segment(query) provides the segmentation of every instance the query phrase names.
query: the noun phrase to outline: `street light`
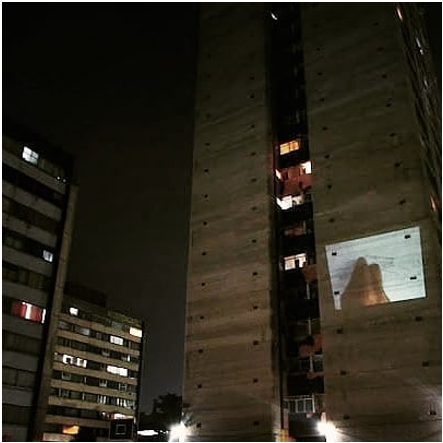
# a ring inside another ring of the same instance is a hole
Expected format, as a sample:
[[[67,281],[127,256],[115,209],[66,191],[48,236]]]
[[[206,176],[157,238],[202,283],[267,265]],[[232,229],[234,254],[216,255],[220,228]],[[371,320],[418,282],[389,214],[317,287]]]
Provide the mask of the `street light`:
[[[170,442],[178,441],[179,442],[185,442],[186,440],[187,432],[188,434],[187,429],[183,422],[180,422],[182,423],[172,426],[170,430],[169,441]]]
[[[337,430],[335,426],[332,422],[324,421],[319,421],[317,425],[318,432],[323,435],[325,436],[327,442],[332,442],[336,441],[336,436]]]

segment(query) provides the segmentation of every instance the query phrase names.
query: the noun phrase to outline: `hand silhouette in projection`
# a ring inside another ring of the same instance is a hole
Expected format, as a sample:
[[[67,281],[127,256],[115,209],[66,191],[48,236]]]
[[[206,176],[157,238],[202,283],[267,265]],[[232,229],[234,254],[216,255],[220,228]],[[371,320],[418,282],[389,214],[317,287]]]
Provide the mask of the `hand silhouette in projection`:
[[[367,306],[390,302],[384,291],[380,266],[377,264],[368,265],[366,259],[361,256],[356,262],[349,282],[345,290],[342,295],[341,300],[342,309],[345,310],[351,309],[363,306]]]

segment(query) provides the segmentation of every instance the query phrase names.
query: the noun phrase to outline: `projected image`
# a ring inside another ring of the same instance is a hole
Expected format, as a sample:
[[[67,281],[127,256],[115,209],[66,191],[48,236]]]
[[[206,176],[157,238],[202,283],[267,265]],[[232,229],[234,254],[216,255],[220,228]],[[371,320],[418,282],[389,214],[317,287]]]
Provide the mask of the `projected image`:
[[[417,227],[382,234],[334,244],[326,246],[327,264],[331,281],[335,310],[344,310],[358,307],[425,297],[425,291],[420,238],[420,231]]]

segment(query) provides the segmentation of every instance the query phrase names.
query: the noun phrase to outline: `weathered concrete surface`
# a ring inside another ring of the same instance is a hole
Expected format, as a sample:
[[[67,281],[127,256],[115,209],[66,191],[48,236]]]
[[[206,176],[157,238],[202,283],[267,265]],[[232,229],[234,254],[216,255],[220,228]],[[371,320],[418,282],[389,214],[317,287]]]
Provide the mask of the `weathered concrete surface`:
[[[184,402],[189,403],[193,421],[188,438],[193,441],[274,441],[279,431],[279,384],[276,365],[276,338],[273,331],[272,287],[273,273],[271,216],[273,209],[270,189],[272,181],[271,161],[272,157],[266,90],[264,4],[218,4],[201,4],[200,45],[197,91],[192,202],[191,239],[189,264],[184,390]]]
[[[325,403],[328,419],[333,421],[338,430],[338,441],[441,441],[441,301],[440,252],[429,202],[429,189],[423,167],[423,148],[420,143],[418,122],[414,110],[399,21],[393,4],[362,3],[332,4],[303,4],[302,15],[310,145],[314,178],[313,197],[323,341],[325,380]],[[427,298],[335,311],[324,246],[347,240],[413,227],[420,227]]]

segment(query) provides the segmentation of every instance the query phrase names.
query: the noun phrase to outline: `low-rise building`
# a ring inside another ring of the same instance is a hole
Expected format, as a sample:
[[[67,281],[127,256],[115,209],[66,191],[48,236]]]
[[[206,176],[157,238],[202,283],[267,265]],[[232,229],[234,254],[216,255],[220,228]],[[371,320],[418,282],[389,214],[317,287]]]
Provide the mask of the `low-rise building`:
[[[51,386],[44,429],[44,440],[49,441],[102,441],[112,439],[130,440],[133,435],[134,424],[137,417],[143,340],[143,322],[77,297],[85,291],[69,291],[76,296],[65,294],[59,319],[54,356]],[[88,300],[103,300],[99,293],[88,291]],[[117,423],[113,420],[122,420]]]

